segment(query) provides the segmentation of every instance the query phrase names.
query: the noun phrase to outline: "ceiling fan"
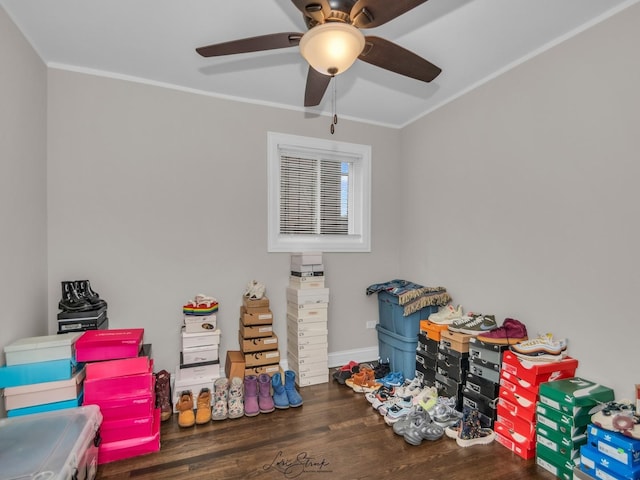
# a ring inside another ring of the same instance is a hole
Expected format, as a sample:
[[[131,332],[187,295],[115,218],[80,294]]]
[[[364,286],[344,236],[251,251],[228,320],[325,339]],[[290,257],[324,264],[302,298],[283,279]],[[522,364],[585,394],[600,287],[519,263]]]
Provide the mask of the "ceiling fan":
[[[390,71],[425,82],[430,82],[440,74],[441,69],[423,58],[392,42],[376,36],[364,36],[360,30],[379,26],[426,2],[428,0],[290,0],[302,13],[308,29],[307,33],[286,32],[263,35],[200,47],[195,50],[203,57],[221,56],[300,46],[302,56],[309,62],[304,102],[305,107],[319,105],[332,77],[345,71],[357,59]]]

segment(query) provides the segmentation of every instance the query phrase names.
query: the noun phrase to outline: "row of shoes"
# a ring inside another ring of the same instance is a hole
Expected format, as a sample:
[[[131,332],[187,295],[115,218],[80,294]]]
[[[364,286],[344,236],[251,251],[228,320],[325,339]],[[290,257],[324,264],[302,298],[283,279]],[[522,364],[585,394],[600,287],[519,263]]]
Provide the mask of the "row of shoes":
[[[508,345],[510,350],[522,360],[537,362],[557,362],[566,356],[567,344],[567,339],[555,339],[551,333],[542,334],[535,338],[529,339],[526,326],[517,319],[506,318],[499,327],[493,315],[486,315],[469,312],[465,314],[461,305],[454,306],[450,304],[441,307],[438,312],[432,313],[428,318],[429,322],[448,326],[448,330],[474,336],[479,340],[486,343],[501,345]]]
[[[222,377],[215,380],[213,386],[213,392],[208,388],[201,389],[195,402],[191,391],[182,391],[175,407],[178,412],[178,425],[185,428],[220,420],[240,418],[244,416],[251,417],[272,412],[278,409],[301,407],[304,401],[295,386],[295,371],[288,370],[284,372],[284,385],[279,372],[274,373],[271,377],[267,374],[253,375],[246,375],[244,379],[237,377],[230,378]]]
[[[355,390],[361,393],[367,391],[378,388],[381,385],[376,380],[384,377],[390,373],[390,363],[388,359],[385,361],[380,360],[374,365],[367,363],[360,364],[354,360],[336,369],[332,375],[333,379],[342,385],[346,385]]]
[[[89,280],[76,280],[72,281],[61,281],[61,298],[58,305],[61,312],[84,312],[97,310],[107,307],[107,302],[98,295],[92,288]]]

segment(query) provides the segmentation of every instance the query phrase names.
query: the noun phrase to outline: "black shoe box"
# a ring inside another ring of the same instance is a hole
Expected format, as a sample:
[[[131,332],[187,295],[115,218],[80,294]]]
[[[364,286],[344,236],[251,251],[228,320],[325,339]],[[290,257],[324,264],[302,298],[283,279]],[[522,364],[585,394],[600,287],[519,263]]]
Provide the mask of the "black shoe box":
[[[462,403],[463,407],[475,408],[481,413],[493,420],[495,420],[497,413],[497,408],[498,398],[491,399],[473,391],[465,387],[462,390],[462,396],[463,398]]]
[[[93,319],[98,320],[98,324],[101,320],[101,316],[102,317],[106,318],[107,312],[107,307],[102,307],[97,309],[84,311],[72,312],[62,311],[57,314],[57,320],[84,319],[88,320]]]
[[[419,332],[418,337],[418,344],[417,349],[434,355],[437,354],[439,342],[431,339],[423,332]]]
[[[435,379],[436,373],[435,369],[429,368],[425,368],[425,366],[419,363],[416,363],[416,375],[423,386],[428,386],[430,387],[435,385]]]
[[[469,354],[471,358],[476,358],[483,361],[487,361],[498,365],[502,363],[502,352],[510,347],[507,345],[500,345],[483,342],[474,337],[469,340]]]
[[[478,376],[489,380],[495,383],[499,383],[500,368],[500,364],[493,363],[479,358],[470,357],[469,368],[469,372],[470,372]]]
[[[490,399],[494,399],[498,398],[500,385],[497,383],[490,380],[474,374],[469,371],[466,376],[465,385],[466,388],[476,393],[484,396]]]
[[[468,371],[469,364],[468,355],[458,356],[440,351],[438,354],[436,366],[436,372],[446,377],[454,378],[458,383],[464,383],[465,378]]]
[[[446,377],[436,372],[435,379],[435,385],[438,391],[438,396],[452,397],[456,397],[456,409],[460,410],[462,402],[462,394],[463,385],[455,381],[454,379]]]
[[[71,332],[75,332],[91,330],[104,330],[108,329],[108,317],[104,316],[100,320],[99,322],[93,319],[70,319],[58,321],[58,334]]]

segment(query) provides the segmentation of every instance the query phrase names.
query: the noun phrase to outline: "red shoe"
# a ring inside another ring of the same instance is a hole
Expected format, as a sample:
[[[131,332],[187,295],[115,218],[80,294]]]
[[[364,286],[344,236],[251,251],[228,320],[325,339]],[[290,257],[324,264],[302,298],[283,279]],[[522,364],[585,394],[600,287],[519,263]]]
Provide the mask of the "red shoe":
[[[502,326],[483,334],[478,335],[476,338],[480,341],[487,343],[502,345],[513,345],[528,340],[528,338],[526,326],[516,319],[506,318],[504,321]]]

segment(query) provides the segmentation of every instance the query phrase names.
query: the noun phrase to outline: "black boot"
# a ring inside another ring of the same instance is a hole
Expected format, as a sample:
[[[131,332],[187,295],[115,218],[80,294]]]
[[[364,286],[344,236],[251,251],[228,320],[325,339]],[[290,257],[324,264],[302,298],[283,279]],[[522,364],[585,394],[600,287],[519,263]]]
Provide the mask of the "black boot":
[[[74,282],[62,282],[62,297],[59,303],[60,310],[67,312],[76,312],[93,310],[95,307],[87,300],[79,295],[73,283]]]
[[[96,292],[92,290],[89,280],[82,280],[74,282],[76,289],[81,297],[85,298],[88,302],[92,304],[94,309],[105,308],[107,307],[107,302],[99,297],[99,296]]]

